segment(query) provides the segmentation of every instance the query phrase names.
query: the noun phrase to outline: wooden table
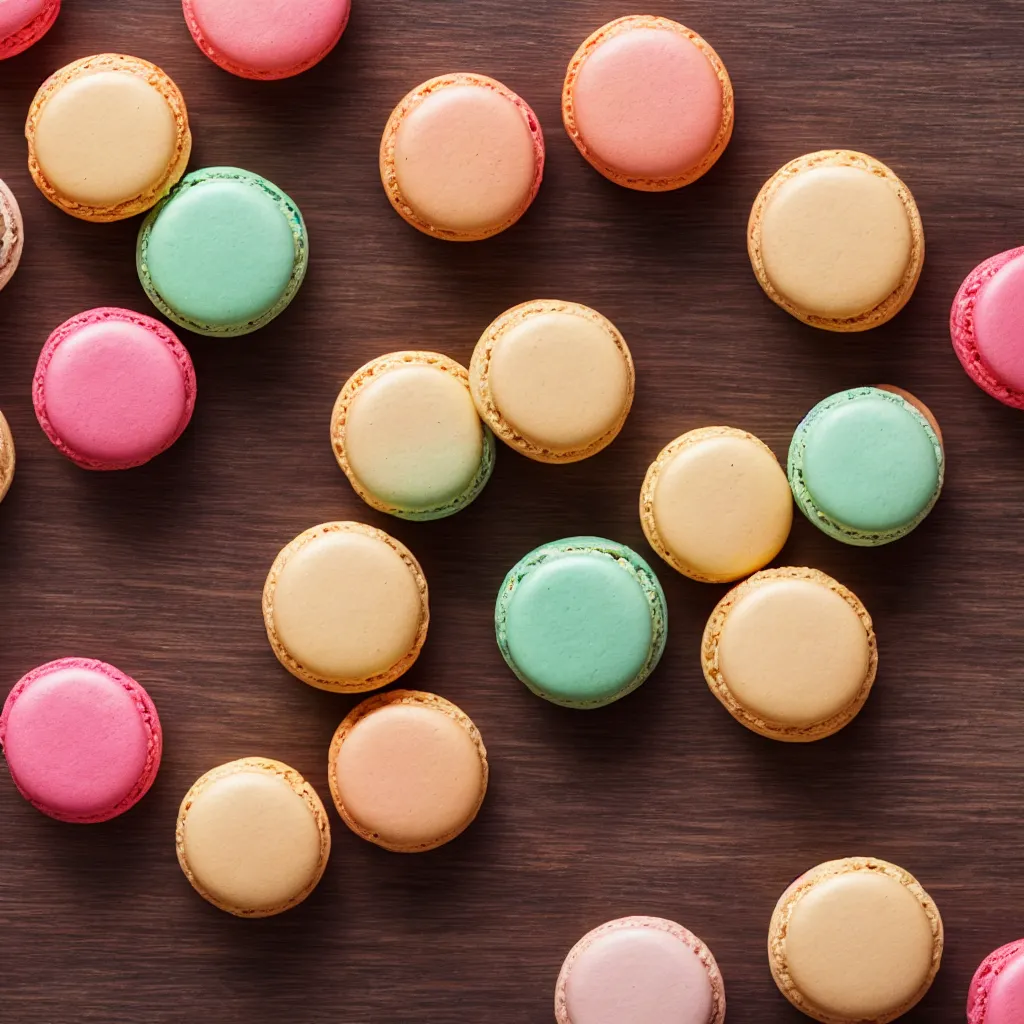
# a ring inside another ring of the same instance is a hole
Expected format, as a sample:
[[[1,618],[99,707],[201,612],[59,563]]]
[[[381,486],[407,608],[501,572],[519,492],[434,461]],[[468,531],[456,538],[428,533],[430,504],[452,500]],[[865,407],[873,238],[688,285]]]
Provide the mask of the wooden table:
[[[142,681],[157,702],[166,732],[165,763],[151,794],[132,812],[104,826],[74,827],[46,819],[21,800],[5,776],[0,787],[0,1017],[14,1024],[281,1024],[548,1024],[555,976],[565,952],[585,930],[615,916],[641,912],[680,920],[709,942],[725,974],[732,1022],[798,1024],[769,976],[764,945],[775,899],[795,875],[826,858],[869,853],[915,872],[939,903],[949,934],[942,973],[909,1024],[960,1024],[970,974],[987,951],[1024,933],[1022,834],[1024,651],[1018,561],[1024,551],[1024,416],[989,399],[962,374],[948,341],[948,306],[961,279],[980,259],[1024,241],[1021,181],[1024,4],[1019,0],[788,0],[667,1],[657,8],[706,34],[730,68],[738,96],[737,134],[721,162],[701,183],[668,195],[635,194],[607,183],[583,163],[559,125],[560,84],[568,58],[589,31],[629,9],[608,0],[358,0],[343,44],[321,67],[285,83],[250,83],[221,72],[192,45],[176,0],[71,0],[46,41],[0,67],[0,174],[21,197],[29,240],[21,270],[0,298],[0,404],[18,440],[18,479],[0,509],[0,680],[5,691],[31,666],[71,653],[107,659]],[[781,560],[820,568],[852,587],[876,618],[882,658],[877,687],[860,719],[835,738],[803,748],[768,742],[737,726],[707,691],[697,657],[702,624],[725,589],[692,583],[658,563],[672,613],[668,651],[657,673],[633,696],[599,712],[564,711],[535,698],[509,674],[492,639],[492,602],[505,570],[537,543],[580,532],[607,535],[648,553],[635,510],[643,472],[664,442],[695,426],[724,422],[754,431],[784,457],[794,424],[821,397],[846,386],[878,382],[905,385],[931,405],[945,430],[949,467],[945,497],[913,537],[874,551],[843,547],[800,519]],[[196,362],[200,396],[192,426],[172,450],[141,470],[90,475],[58,456],[36,424],[29,396],[33,367],[49,330],[76,312],[104,304],[150,311],[133,269],[136,222],[97,227],[62,215],[34,191],[25,168],[22,122],[35,88],[52,69],[102,50],[135,53],[163,66],[185,91],[196,139],[192,165],[235,164],[266,175],[297,199],[309,224],[313,262],[298,301],[268,329],[236,341],[184,337]],[[333,813],[334,849],[323,883],[305,905],[278,918],[252,923],[215,911],[190,890],[175,861],[172,836],[178,802],[197,775],[239,755],[265,754],[295,765],[324,793],[329,736],[354,701],[302,686],[277,665],[264,636],[259,593],[276,551],[308,525],[349,517],[389,529],[419,555],[431,584],[433,620],[426,652],[404,682],[454,699],[478,722],[490,752],[493,783],[479,821],[457,842],[426,856],[392,856],[351,836]],[[541,466],[502,449],[493,482],[468,512],[434,524],[402,523],[364,507],[337,468],[327,439],[331,406],[342,381],[369,357],[401,347],[439,349],[466,363],[481,329],[507,306],[542,295],[583,300],[611,317],[629,340],[638,370],[637,404],[620,439],[602,455],[572,467]],[[888,162],[913,188],[928,232],[928,263],[912,304],[887,327],[849,338],[811,330],[774,308],[753,281],[743,243],[748,209],[762,181],[792,156],[830,145],[862,149]],[[377,140],[393,104],[418,81],[457,68],[489,73],[525,96],[545,125],[550,169],[535,206],[517,227],[491,242],[453,246],[417,234],[391,211],[377,177]]]

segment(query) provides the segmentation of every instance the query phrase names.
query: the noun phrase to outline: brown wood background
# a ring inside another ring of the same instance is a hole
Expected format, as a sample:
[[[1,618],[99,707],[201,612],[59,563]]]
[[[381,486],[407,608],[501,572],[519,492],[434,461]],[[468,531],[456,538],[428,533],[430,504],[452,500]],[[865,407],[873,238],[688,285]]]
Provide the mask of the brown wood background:
[[[1024,934],[1021,559],[1024,549],[1024,416],[985,397],[961,372],[948,341],[947,308],[962,278],[980,259],[1024,241],[1021,175],[1024,3],[1019,0],[663,0],[656,9],[705,33],[730,67],[739,100],[736,136],[720,164],[698,184],[667,196],[631,193],[605,182],[580,159],[559,124],[560,85],[567,60],[587,33],[630,8],[612,0],[358,0],[343,44],[319,69],[280,84],[247,83],[215,68],[191,43],[176,0],[69,0],[55,30],[31,52],[0,64],[0,173],[21,198],[29,239],[20,273],[0,297],[0,402],[18,441],[18,478],[0,509],[0,680],[4,691],[33,665],[71,653],[107,659],[141,680],[158,703],[167,738],[163,769],[150,795],[128,815],[102,826],[65,826],[36,813],[0,778],[0,1017],[14,1024],[101,1022],[536,1024],[550,1021],[554,980],[564,954],[584,931],[612,917],[639,912],[679,919],[709,942],[724,971],[732,1022],[797,1024],[767,972],[765,932],[777,896],[796,874],[824,859],[864,853],[894,860],[915,873],[938,901],[949,933],[943,970],[912,1024],[958,1024],[972,970],[990,949]],[[810,405],[839,388],[876,381],[904,385],[932,405],[945,430],[949,462],[947,493],[913,537],[876,551],[842,547],[800,519],[781,560],[826,570],[857,591],[877,620],[882,671],[866,711],[838,737],[804,748],[771,743],[738,727],[706,690],[697,660],[700,630],[724,588],[695,584],[658,565],[671,607],[669,647],[659,670],[634,696],[599,712],[562,711],[531,696],[505,668],[492,637],[492,602],[505,570],[534,545],[568,534],[603,533],[648,554],[635,509],[644,469],[666,441],[695,426],[726,422],[756,432],[784,458],[792,429]],[[229,342],[182,335],[196,361],[200,396],[191,428],[170,452],[141,470],[91,475],[59,457],[35,423],[29,393],[34,364],[49,330],[83,308],[116,304],[151,312],[133,270],[135,222],[96,227],[62,215],[34,191],[24,166],[23,115],[44,76],[73,59],[102,50],[135,53],[164,66],[186,93],[196,140],[192,167],[233,163],[268,176],[298,200],[310,227],[312,258],[308,280],[289,312],[257,335]],[[334,850],[322,885],[300,909],[264,922],[234,920],[201,901],[178,870],[171,841],[178,801],[199,773],[240,755],[265,754],[293,764],[325,795],[328,738],[353,702],[297,683],[274,660],[260,622],[260,588],[276,551],[306,526],[348,517],[389,529],[418,554],[430,580],[434,618],[424,655],[404,682],[455,699],[479,724],[491,753],[492,786],[478,823],[448,848],[411,858],[388,854],[352,837],[333,814]],[[638,370],[637,405],[620,439],[601,455],[575,467],[543,467],[502,449],[493,482],[467,513],[433,524],[400,523],[362,506],[336,466],[327,440],[330,409],[339,386],[362,361],[397,347],[435,348],[467,362],[478,333],[504,308],[539,295],[584,300],[613,319],[630,342]],[[914,300],[894,322],[867,335],[842,337],[804,327],[768,303],[752,278],[743,243],[748,208],[764,179],[792,156],[831,145],[862,149],[888,162],[913,188],[925,221],[929,258]],[[391,211],[377,178],[377,140],[392,106],[420,80],[457,68],[489,73],[525,96],[545,125],[550,167],[536,205],[517,227],[491,242],[452,246],[417,234]]]

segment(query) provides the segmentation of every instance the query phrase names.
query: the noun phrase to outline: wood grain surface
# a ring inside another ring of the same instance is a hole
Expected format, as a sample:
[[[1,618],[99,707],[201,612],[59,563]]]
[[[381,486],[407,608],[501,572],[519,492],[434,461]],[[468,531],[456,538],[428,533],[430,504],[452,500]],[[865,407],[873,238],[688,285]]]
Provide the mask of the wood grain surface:
[[[867,853],[910,869],[937,900],[948,928],[944,968],[908,1024],[959,1024],[972,971],[990,949],[1024,934],[1024,861],[1020,829],[1024,760],[1024,643],[1019,576],[1024,546],[1024,416],[989,399],[962,374],[948,341],[948,308],[961,279],[979,260],[1024,241],[1021,175],[1023,0],[664,0],[655,9],[703,32],[725,60],[737,89],[737,132],[721,163],[699,183],[669,195],[636,194],[607,183],[581,160],[559,124],[561,76],[577,44],[600,24],[630,10],[611,0],[357,0],[345,40],[324,64],[294,80],[263,85],[219,71],[190,41],[177,0],[67,0],[55,30],[30,52],[0,64],[0,174],[21,198],[28,239],[22,269],[0,297],[0,404],[17,437],[18,478],[0,509],[0,678],[4,691],[32,666],[66,654],[105,658],[140,680],[158,703],[165,729],[165,762],[152,792],[129,814],[102,826],[69,826],[44,818],[0,778],[0,1018],[12,1024],[203,1022],[214,1024],[547,1024],[561,958],[587,928],[633,912],[678,919],[710,944],[724,972],[732,1022],[794,1024],[804,1019],[778,995],[766,965],[765,933],[776,898],[794,876],[824,859]],[[853,588],[876,618],[881,656],[877,687],[860,719],[833,739],[801,748],[766,741],[736,725],[706,689],[697,657],[703,623],[725,588],[694,584],[657,563],[670,605],[669,649],[657,673],[633,696],[598,712],[565,711],[534,698],[505,668],[493,639],[492,604],[504,572],[535,544],[580,532],[607,535],[648,554],[635,509],[645,468],[666,441],[695,426],[724,423],[750,429],[784,456],[794,425],[819,398],[846,386],[879,382],[909,387],[934,409],[946,433],[949,482],[934,514],[910,538],[874,551],[841,546],[800,519],[779,563],[819,567]],[[182,334],[196,362],[200,392],[193,424],[172,451],[134,471],[90,475],[61,458],[36,425],[29,393],[35,361],[48,332],[70,315],[104,304],[151,312],[133,270],[136,221],[101,227],[75,221],[46,204],[27,177],[22,123],[34,91],[51,70],[102,50],[135,53],[164,67],[185,91],[196,142],[191,166],[233,163],[269,177],[298,201],[310,226],[312,260],[306,284],[288,312],[255,336],[227,342]],[[301,908],[267,921],[234,920],[195,896],[176,865],[172,839],[178,801],[201,772],[240,755],[271,755],[298,768],[324,793],[330,735],[355,700],[304,687],[276,664],[259,614],[262,581],[279,547],[316,522],[349,518],[381,525],[414,549],[430,579],[433,619],[424,655],[403,682],[457,701],[479,724],[491,755],[492,785],[478,823],[451,845],[425,856],[390,855],[351,836],[332,812],[335,846],[322,885]],[[439,523],[410,524],[379,515],[358,501],[334,461],[327,435],[332,402],[345,378],[368,358],[399,347],[437,349],[467,363],[479,332],[504,308],[536,296],[583,300],[614,320],[630,343],[637,367],[637,404],[619,441],[578,466],[540,466],[502,448],[493,481],[469,511]],[[865,150],[890,164],[912,188],[924,217],[929,257],[911,305],[886,327],[853,337],[822,333],[790,319],[761,295],[744,252],[747,212],[762,182],[790,157],[832,145]],[[490,242],[454,246],[419,235],[390,210],[377,173],[377,140],[393,105],[420,80],[455,69],[489,73],[528,99],[545,125],[550,167],[536,204],[518,226]]]

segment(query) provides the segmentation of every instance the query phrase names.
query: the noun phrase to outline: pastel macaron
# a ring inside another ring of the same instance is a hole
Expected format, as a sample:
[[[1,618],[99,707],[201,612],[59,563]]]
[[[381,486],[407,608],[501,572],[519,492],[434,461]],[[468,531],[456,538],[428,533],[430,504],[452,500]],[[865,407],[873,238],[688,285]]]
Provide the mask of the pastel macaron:
[[[885,385],[840,391],[818,403],[804,418],[794,433],[788,457],[788,475],[797,505],[811,522],[834,539],[856,546],[878,546],[903,538],[922,523],[937,501],[944,481],[945,461],[942,437],[935,418],[922,402],[902,389]]]
[[[792,524],[793,502],[786,474],[769,448],[755,436],[737,428],[716,426],[691,430],[666,446],[649,468],[641,490],[640,503],[641,524],[652,547],[673,568],[696,581],[716,583],[729,582],[748,575],[772,561],[785,545]]]
[[[0,291],[8,284],[18,268],[23,251],[25,234],[23,218],[17,201],[11,189],[0,179]]]
[[[276,657],[289,672],[309,685],[335,692],[361,692],[381,688],[404,674],[417,659],[427,636],[429,621],[428,585],[416,557],[402,543],[382,531],[357,522],[329,522],[304,531],[280,552],[269,571],[263,594],[263,615],[268,638]]]
[[[331,442],[337,461],[360,497],[376,509],[406,520],[433,520],[452,515],[469,505],[482,491],[493,471],[495,456],[494,436],[480,421],[470,391],[467,370],[454,360],[436,352],[402,351],[378,357],[357,370],[344,385],[335,404],[331,422]]]
[[[967,1003],[967,1024],[1017,1024],[1024,1019],[1024,940],[1017,940],[1001,947],[987,956],[976,971],[970,986]]]
[[[517,677],[534,693],[555,704],[573,708],[596,708],[612,703],[639,687],[656,667],[664,651],[667,632],[667,607],[661,585],[648,563],[627,546],[598,537],[573,537],[542,545],[521,559],[507,574],[496,600],[495,621],[497,642],[504,659]]]
[[[311,68],[325,58],[338,43],[349,20],[351,0],[291,0],[283,4],[278,0],[183,0],[184,17],[195,42],[206,56],[221,68],[241,77],[260,80],[274,80],[293,76]]]
[[[158,772],[162,751],[162,732],[156,708],[143,687],[116,667],[93,659],[65,658],[42,665],[26,674],[9,693],[0,716],[0,739],[14,783],[28,802],[52,818],[71,823],[99,823],[113,818],[132,808],[150,788]]]
[[[196,379],[191,357],[172,331],[159,321],[129,310],[107,307],[86,311],[66,321],[51,333],[40,355],[33,380],[33,403],[38,421],[49,439],[65,456],[83,468],[93,470],[118,470],[140,466],[172,446],[191,420],[196,397]]]
[[[392,852],[417,853],[437,848],[461,834],[477,816],[487,790],[488,774],[486,750],[477,727],[459,707],[434,694],[401,689],[369,698],[350,712],[335,732],[329,750],[328,778],[335,806],[346,825],[360,837]]]
[[[70,215],[87,221],[104,222],[121,220],[149,210],[182,177],[191,152],[191,137],[184,98],[175,83],[159,67],[134,56],[106,53],[80,59],[55,72],[40,87],[30,107],[26,125],[30,172],[37,186],[48,200]]]
[[[12,433],[5,417],[0,412],[0,502],[5,497],[13,481],[16,461],[16,452]]]
[[[900,867],[877,858],[855,857],[823,863],[800,877],[782,894],[771,920],[768,943],[771,973],[782,994],[800,1011],[823,1024],[886,1024],[910,1010],[925,996],[939,969],[943,948],[943,922],[934,901],[913,876]]]
[[[193,888],[211,904],[238,917],[257,918],[273,916],[297,906],[313,891],[323,874],[331,850],[330,823],[323,804],[313,787],[294,769],[277,760],[261,757],[244,757],[208,771],[193,784],[181,803],[174,834],[178,863]]]
[[[61,0],[4,0],[0,5],[0,60],[15,56],[38,42],[50,29],[58,17],[61,6]]]
[[[958,291],[951,308],[950,329],[954,350],[969,377],[988,394],[1013,408],[1024,409],[1024,246],[1003,252],[984,261],[969,274]]]
[[[408,224],[433,237],[453,241],[475,241],[491,237],[514,225],[532,204],[543,177],[545,154],[543,133],[536,115],[526,102],[500,82],[480,74],[456,73],[433,78],[412,90],[393,111],[382,137],[379,160],[381,177],[390,203]]]
[[[624,425],[634,398],[635,370],[628,346],[615,325],[600,313],[579,303],[557,300],[534,300],[509,309],[488,326],[475,347],[470,366],[470,388],[480,416],[497,437],[522,454],[539,462],[574,463],[595,454],[615,440]]]
[[[733,88],[725,66],[711,45],[693,30],[666,18],[643,15],[622,17],[598,29],[580,47],[570,62],[563,89],[562,112],[565,128],[579,151],[594,168],[613,182],[639,191],[666,191],[688,185],[706,173],[722,155],[732,135],[734,120]]]
[[[304,220],[295,202],[275,185],[253,172],[233,167],[211,167],[191,172],[146,219],[140,229],[137,248],[137,270],[145,292],[160,312],[175,323],[195,333],[216,337],[244,336],[266,325],[286,309],[302,285],[308,264],[309,244]]]
[[[922,221],[911,191],[891,169],[869,155],[847,150],[825,150],[805,155],[787,163],[765,183],[754,203],[748,225],[748,252],[758,282],[771,300],[802,322],[830,331],[851,332],[875,328],[893,318],[909,301],[921,274],[925,251]]]
[[[815,569],[786,567],[758,572],[729,592],[715,608],[706,625],[701,646],[702,671],[712,692],[736,720],[759,735],[788,742],[809,742],[830,736],[851,722],[867,701],[877,673],[877,645],[871,617],[858,597],[834,579]]]
[[[726,1004],[723,978],[711,950],[695,934],[671,920],[635,915],[610,921],[587,933],[570,951],[559,973],[555,994],[555,1017],[557,1024],[724,1024]]]

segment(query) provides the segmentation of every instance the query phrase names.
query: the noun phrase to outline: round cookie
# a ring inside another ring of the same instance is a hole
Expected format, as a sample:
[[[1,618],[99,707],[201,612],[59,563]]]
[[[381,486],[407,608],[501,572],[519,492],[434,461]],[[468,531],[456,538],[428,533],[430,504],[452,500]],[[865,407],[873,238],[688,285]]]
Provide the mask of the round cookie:
[[[36,43],[47,33],[57,19],[61,5],[61,0],[3,0],[0,4],[0,60],[15,56]]]
[[[40,87],[30,107],[26,124],[29,170],[38,188],[53,204],[74,217],[95,223],[122,220],[148,210],[181,178],[188,162],[192,144],[184,98],[175,83],[158,67],[140,58],[119,54],[101,54],[80,59],[55,72]]]
[[[793,501],[787,478],[771,450],[752,434],[730,427],[707,427],[689,431],[666,446],[649,468],[640,494],[640,521],[651,547],[673,568],[696,581],[716,583],[729,582],[744,577],[768,564],[778,555],[787,540],[792,523]]]
[[[20,262],[24,245],[24,221],[18,204],[12,190],[0,179],[0,291],[6,286],[14,275]]]
[[[646,191],[666,191],[689,184],[705,174],[722,155],[731,137],[734,123],[734,99],[730,78],[716,51],[697,33],[667,18],[637,15],[617,19],[597,30],[580,46],[569,65],[562,94],[562,118],[568,134],[584,158],[605,177],[624,187]]]
[[[967,1024],[1017,1024],[1024,1019],[1024,940],[1019,940],[1002,946],[986,957],[977,970],[971,982],[967,1003]]]
[[[769,298],[793,316],[812,326],[839,332],[864,331],[892,319],[912,297],[924,263],[924,235],[920,215],[910,190],[888,167],[868,155],[846,150],[823,150],[790,161],[766,182],[754,203],[748,226],[748,250],[756,277]]]
[[[496,638],[503,657],[516,676],[534,693],[553,703],[572,708],[596,708],[614,702],[640,686],[660,662],[667,636],[667,608],[660,582],[644,559],[626,546],[598,537],[575,537],[542,545],[520,560],[507,574],[497,598],[495,614]]]
[[[384,355],[364,365],[345,383],[334,407],[331,424],[332,447],[338,462],[359,496],[373,508],[407,520],[435,520],[462,510],[480,494],[493,472],[495,453],[493,435],[480,421],[469,388],[467,369],[445,356],[434,352],[406,351]]]
[[[330,825],[324,806],[312,786],[292,767],[270,758],[247,757],[219,766],[199,778],[183,799],[176,824],[175,841],[178,863],[193,888],[211,904],[237,917],[255,918],[273,916],[295,907],[311,893],[322,877],[330,852]]]
[[[555,1017],[557,1024],[724,1024],[726,1007],[723,977],[710,950],[698,937],[677,923],[659,918],[636,916],[613,920],[587,933],[570,951],[560,971],[555,992]]]
[[[804,568],[779,568],[759,572],[729,592],[716,606],[705,628],[701,648],[702,671],[711,690],[738,722],[765,737],[790,742],[809,742],[830,736],[848,724],[860,711],[868,697],[876,676],[878,656],[872,621],[861,601],[839,582],[816,570]]]
[[[939,968],[943,947],[943,924],[937,907],[915,878],[901,868],[880,859],[856,857],[826,862],[796,880],[782,895],[772,917],[768,941],[770,970],[781,992],[800,1011],[823,1024],[887,1024],[913,1008],[928,991]]]
[[[137,268],[144,290],[161,313],[185,329],[207,336],[238,337],[260,329],[282,313],[296,295],[304,279],[308,263],[308,239],[302,215],[292,199],[272,183],[252,172],[232,167],[213,167],[191,172],[144,221],[138,237]]]
[[[622,429],[633,402],[636,373],[627,343],[612,323],[596,311],[581,304],[556,300],[535,300],[512,308],[492,322],[478,341],[470,365],[470,387],[481,418],[500,439],[520,453],[540,462],[570,463],[592,456],[610,444]]]
[[[354,709],[338,727],[330,744],[328,773],[334,804],[346,825],[362,838],[392,852],[415,853],[437,848],[461,834],[475,818],[483,802],[489,780],[486,750],[476,726],[457,706],[437,695],[415,691],[397,690],[369,698]]]
[[[499,82],[480,74],[456,73],[433,78],[412,90],[393,111],[382,137],[379,162],[382,181],[390,203],[405,221],[426,234],[450,241],[472,241],[490,238],[515,224],[534,201],[543,176],[545,153],[543,133],[536,115],[525,101]]]
[[[316,688],[337,692],[362,692],[383,687],[405,673],[419,656],[429,625],[428,587],[418,562],[405,546],[381,530],[355,522],[329,522],[303,532],[280,552],[269,573],[263,593],[263,615],[270,644],[280,663],[296,677]]]
[[[9,490],[14,478],[16,461],[16,452],[12,433],[5,417],[0,412],[0,502],[4,498]]]

